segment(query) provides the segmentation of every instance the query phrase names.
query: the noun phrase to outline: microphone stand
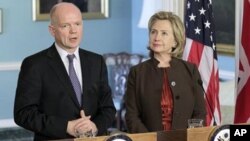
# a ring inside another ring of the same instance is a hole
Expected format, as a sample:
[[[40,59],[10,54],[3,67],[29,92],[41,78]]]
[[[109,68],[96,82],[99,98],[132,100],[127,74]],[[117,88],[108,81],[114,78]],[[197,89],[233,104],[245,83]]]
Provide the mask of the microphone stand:
[[[207,96],[206,91],[205,92],[202,82],[203,84],[202,80],[199,79],[198,82],[199,86],[200,85],[205,96],[205,100],[208,104],[209,109],[212,114],[213,120],[214,118],[213,122],[213,126],[217,126],[217,123],[215,121],[215,117],[213,112],[212,111],[212,107]]]

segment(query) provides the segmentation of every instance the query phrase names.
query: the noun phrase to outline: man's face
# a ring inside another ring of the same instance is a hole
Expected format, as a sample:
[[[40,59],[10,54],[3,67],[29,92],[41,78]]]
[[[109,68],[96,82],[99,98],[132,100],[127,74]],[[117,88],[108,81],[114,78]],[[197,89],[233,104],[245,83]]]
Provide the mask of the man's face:
[[[54,35],[55,39],[55,40],[58,45],[64,49],[71,52],[71,51],[74,52],[75,50],[80,44],[82,37],[83,29],[83,25],[82,16],[80,12],[77,9],[73,8],[65,8],[62,10],[60,8],[56,10],[55,17],[55,22],[54,24],[50,26],[50,31],[53,37]]]

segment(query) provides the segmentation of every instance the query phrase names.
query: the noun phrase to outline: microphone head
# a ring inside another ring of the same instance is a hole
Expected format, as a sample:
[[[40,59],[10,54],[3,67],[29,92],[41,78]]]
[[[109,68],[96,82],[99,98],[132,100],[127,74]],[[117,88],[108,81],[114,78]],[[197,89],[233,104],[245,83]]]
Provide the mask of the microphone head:
[[[127,136],[125,132],[122,132],[118,130],[115,130],[111,132],[110,135],[111,136],[109,136],[104,140],[107,141],[132,141],[132,139],[128,136]]]

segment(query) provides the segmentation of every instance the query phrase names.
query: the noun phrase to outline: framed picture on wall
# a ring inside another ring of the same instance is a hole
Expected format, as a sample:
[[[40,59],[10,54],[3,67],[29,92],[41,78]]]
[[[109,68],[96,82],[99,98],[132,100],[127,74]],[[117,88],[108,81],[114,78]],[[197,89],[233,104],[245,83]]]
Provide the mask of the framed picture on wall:
[[[219,53],[226,54],[234,54],[235,50],[235,30],[236,26],[235,22],[235,18],[236,8],[235,10],[236,1],[232,0],[217,0],[213,1],[213,9],[215,20],[214,18],[215,26],[216,42],[217,50]]]
[[[2,9],[0,7],[0,33],[2,33],[2,26],[3,20],[2,13]]]
[[[86,19],[97,19],[108,18],[109,14],[108,8],[109,10],[108,4],[109,0],[34,0],[32,1],[33,9],[33,20],[36,21],[42,21],[49,20],[49,13],[51,8],[56,4],[62,2],[69,2],[73,3],[78,6],[82,13],[83,18]]]

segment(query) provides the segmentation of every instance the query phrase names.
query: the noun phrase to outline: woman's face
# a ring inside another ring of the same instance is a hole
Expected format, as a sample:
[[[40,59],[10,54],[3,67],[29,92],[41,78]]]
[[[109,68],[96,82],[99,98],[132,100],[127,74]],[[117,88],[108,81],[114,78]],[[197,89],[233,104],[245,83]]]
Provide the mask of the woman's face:
[[[149,44],[150,48],[153,52],[157,54],[159,53],[163,54],[161,53],[167,54],[171,53],[173,47],[176,46],[176,42],[174,38],[173,31],[171,24],[168,20],[157,20],[153,25],[150,32],[149,37]]]

